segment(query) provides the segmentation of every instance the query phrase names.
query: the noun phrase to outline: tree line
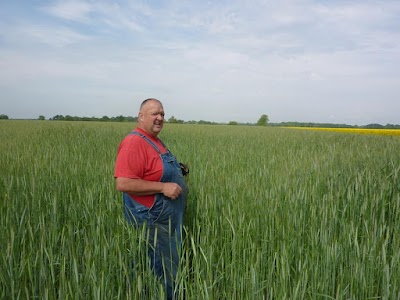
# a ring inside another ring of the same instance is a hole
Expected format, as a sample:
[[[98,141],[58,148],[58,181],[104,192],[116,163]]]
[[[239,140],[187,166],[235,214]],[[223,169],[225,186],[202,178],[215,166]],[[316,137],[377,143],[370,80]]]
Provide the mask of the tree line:
[[[60,115],[56,115],[48,120],[59,121],[90,121],[111,122],[137,122],[138,117],[122,116],[123,115],[112,117],[104,116],[100,118],[96,117],[82,117],[66,115],[67,116]],[[39,120],[40,119],[44,120],[43,116],[39,116]]]
[[[377,123],[373,123],[361,126],[355,125],[328,123],[299,122],[290,122],[270,123],[268,115],[262,114],[258,120],[254,123],[243,123],[235,121],[230,121],[226,123],[221,123],[212,121],[200,120],[199,121],[193,120],[186,121],[172,116],[166,120],[167,123],[178,124],[194,124],[217,125],[230,125],[269,126],[292,127],[313,127],[336,128],[358,128],[381,129],[400,129],[400,124],[390,124],[382,125]],[[137,117],[125,116],[121,115],[113,117],[104,116],[100,118],[96,117],[83,117],[67,115],[55,115],[54,117],[47,119],[50,121],[87,121],[110,122],[137,122],[138,118]],[[6,120],[10,118],[4,114],[0,114],[0,119]],[[46,120],[45,116],[41,115],[36,120]]]
[[[271,123],[267,124],[270,126],[289,127],[299,127],[332,128],[354,128],[375,129],[400,129],[400,124],[388,124],[384,125],[376,123],[373,123],[359,126],[359,125],[338,124],[334,123],[323,123],[301,122],[282,122],[280,123]]]

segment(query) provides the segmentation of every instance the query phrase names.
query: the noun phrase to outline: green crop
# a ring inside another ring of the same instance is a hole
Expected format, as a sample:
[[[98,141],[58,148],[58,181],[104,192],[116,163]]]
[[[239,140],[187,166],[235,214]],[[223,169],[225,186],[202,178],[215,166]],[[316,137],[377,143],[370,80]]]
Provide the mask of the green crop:
[[[173,153],[190,167],[188,203],[177,290],[180,299],[400,299],[400,141],[399,137],[359,135],[346,133],[308,131],[295,131],[290,129],[249,126],[224,126],[165,124],[161,137]],[[164,291],[149,269],[144,247],[146,233],[134,231],[124,220],[121,194],[115,190],[113,174],[116,152],[121,139],[133,128],[135,124],[119,123],[5,120],[0,122],[0,281],[0,299],[160,299]],[[136,278],[132,279],[131,258],[138,260],[135,269]]]

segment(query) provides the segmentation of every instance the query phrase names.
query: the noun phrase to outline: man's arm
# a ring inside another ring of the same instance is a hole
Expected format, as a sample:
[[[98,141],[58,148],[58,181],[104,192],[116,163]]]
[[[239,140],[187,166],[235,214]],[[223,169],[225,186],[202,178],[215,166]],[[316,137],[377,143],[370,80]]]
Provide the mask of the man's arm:
[[[129,193],[133,195],[143,196],[144,195],[151,195],[155,194],[160,193],[164,194],[165,196],[174,200],[180,195],[182,191],[181,187],[177,184],[172,182],[167,182],[149,181],[141,179],[134,179],[122,177],[116,177],[116,189],[119,191]]]

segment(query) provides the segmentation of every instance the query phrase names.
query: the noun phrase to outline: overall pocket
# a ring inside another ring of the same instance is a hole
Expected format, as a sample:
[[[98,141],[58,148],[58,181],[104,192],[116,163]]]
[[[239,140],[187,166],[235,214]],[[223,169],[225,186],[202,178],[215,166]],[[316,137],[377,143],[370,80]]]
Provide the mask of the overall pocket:
[[[145,222],[149,221],[149,213],[148,215],[149,208],[137,202],[133,199],[126,193],[123,193],[124,205],[124,215],[127,222],[133,225],[140,226]]]
[[[155,203],[151,209],[149,210],[149,214],[152,219],[153,222],[156,222],[160,224],[167,225],[168,225],[170,221],[173,229],[174,228],[176,224],[175,207],[174,209],[173,201],[175,200],[170,200],[161,194],[157,194],[156,196]]]

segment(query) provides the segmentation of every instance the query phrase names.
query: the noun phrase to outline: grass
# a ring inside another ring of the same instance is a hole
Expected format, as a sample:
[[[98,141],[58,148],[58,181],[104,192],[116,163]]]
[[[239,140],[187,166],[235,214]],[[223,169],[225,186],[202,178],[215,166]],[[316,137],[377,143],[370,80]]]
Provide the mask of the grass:
[[[191,172],[188,178],[189,194],[182,262],[179,274],[179,298],[194,299],[398,299],[400,295],[400,159],[400,139],[395,136],[383,136],[317,131],[296,131],[291,129],[237,126],[166,125],[161,137],[178,159],[189,164]],[[163,290],[147,268],[148,261],[143,253],[144,232],[134,232],[123,220],[121,195],[115,190],[113,178],[114,161],[118,144],[134,125],[124,123],[65,122],[7,120],[0,122],[0,228],[1,232],[0,299],[36,298],[45,299],[152,299],[162,297]],[[132,280],[130,265],[133,256],[143,262],[136,267],[137,280]]]

